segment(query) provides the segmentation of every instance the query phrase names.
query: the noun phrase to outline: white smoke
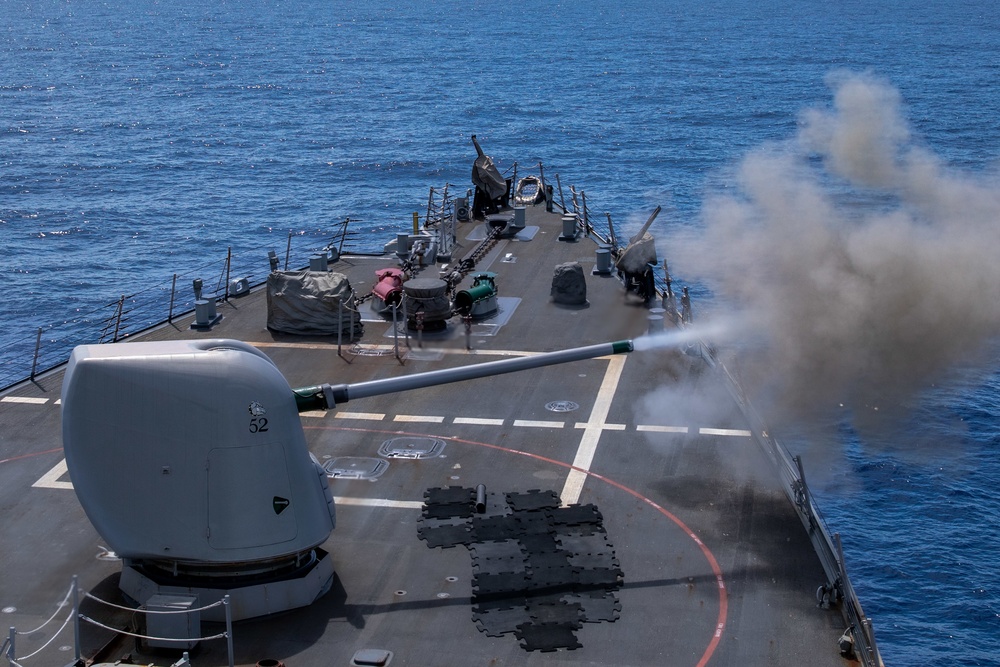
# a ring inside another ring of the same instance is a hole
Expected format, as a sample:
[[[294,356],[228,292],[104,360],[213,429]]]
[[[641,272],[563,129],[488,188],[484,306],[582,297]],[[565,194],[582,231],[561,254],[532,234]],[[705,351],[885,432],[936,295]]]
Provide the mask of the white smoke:
[[[995,175],[958,174],[912,140],[912,133],[902,116],[899,92],[875,76],[840,73],[829,78],[834,94],[832,110],[810,110],[803,114],[795,141],[754,151],[738,165],[736,194],[720,194],[705,201],[703,233],[695,239],[678,239],[671,252],[678,274],[708,283],[723,300],[746,315],[747,337],[764,341],[754,382],[768,381],[789,403],[825,407],[844,403],[863,404],[921,387],[958,362],[969,361],[1000,328],[1000,182]]]

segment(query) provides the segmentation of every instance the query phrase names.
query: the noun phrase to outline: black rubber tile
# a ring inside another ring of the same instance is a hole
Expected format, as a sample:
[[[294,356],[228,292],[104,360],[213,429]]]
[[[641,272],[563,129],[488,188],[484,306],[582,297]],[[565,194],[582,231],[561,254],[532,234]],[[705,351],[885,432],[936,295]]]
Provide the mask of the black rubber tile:
[[[425,491],[424,496],[426,504],[474,503],[475,499],[475,489],[458,486],[452,486],[445,488],[430,488]]]
[[[515,511],[526,511],[558,508],[561,502],[558,495],[553,491],[530,490],[524,493],[506,493],[507,504]]]
[[[469,545],[472,539],[472,534],[468,527],[463,525],[445,525],[447,526],[427,527],[418,528],[418,536],[426,541],[428,546],[432,548],[438,547],[445,548],[453,547],[459,545]]]
[[[474,513],[474,508],[473,504],[467,502],[465,503],[428,503],[423,506],[422,517],[429,519],[460,518],[465,518],[472,517]]]
[[[516,632],[518,626],[530,621],[525,608],[522,606],[503,609],[487,609],[473,613],[473,619],[480,631],[491,637],[497,637]]]
[[[529,651],[555,651],[559,649],[575,649],[583,646],[578,642],[571,626],[562,624],[542,624],[526,623],[518,626],[515,634],[521,642],[522,648]]]
[[[581,604],[577,603],[570,603],[563,601],[556,603],[534,604],[529,600],[527,613],[533,623],[542,625],[553,624],[566,625],[578,630],[582,625],[584,620]]]
[[[573,505],[547,510],[546,514],[554,525],[565,525],[598,524],[602,522],[603,518],[595,505],[591,504],[584,505]]]

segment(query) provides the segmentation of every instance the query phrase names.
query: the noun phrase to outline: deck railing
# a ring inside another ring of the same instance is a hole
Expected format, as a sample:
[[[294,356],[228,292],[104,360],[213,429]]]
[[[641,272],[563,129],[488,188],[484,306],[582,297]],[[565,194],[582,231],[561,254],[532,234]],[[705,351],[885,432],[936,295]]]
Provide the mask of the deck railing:
[[[34,378],[66,362],[73,348],[77,345],[120,341],[194,311],[195,305],[193,282],[197,278],[203,282],[202,298],[224,300],[233,297],[232,282],[245,279],[250,287],[263,284],[270,270],[268,251],[273,249],[280,268],[307,265],[309,256],[331,245],[323,236],[290,233],[283,249],[263,246],[238,253],[228,251],[216,261],[173,274],[163,281],[122,294],[88,310],[78,309],[60,321],[25,330],[22,335],[14,337],[0,353],[0,390]]]
[[[839,605],[845,624],[845,630],[839,641],[842,654],[856,659],[865,667],[882,667],[883,663],[877,646],[871,621],[865,614],[848,575],[839,533],[830,533],[807,485],[801,459],[797,456],[791,456],[784,446],[771,435],[767,426],[750,402],[738,380],[707,346],[703,344],[704,358],[723,373],[731,394],[750,425],[752,437],[779,474],[783,488],[804,526],[824,569],[828,581],[817,589],[817,604],[825,606]]]

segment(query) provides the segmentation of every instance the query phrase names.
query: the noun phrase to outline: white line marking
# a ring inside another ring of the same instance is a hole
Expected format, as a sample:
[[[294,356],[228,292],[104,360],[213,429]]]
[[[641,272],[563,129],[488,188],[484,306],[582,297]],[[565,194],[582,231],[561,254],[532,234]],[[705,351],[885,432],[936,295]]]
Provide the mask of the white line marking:
[[[455,417],[453,421],[454,424],[484,425],[495,426],[503,426],[505,420],[503,419],[482,418],[460,417]]]
[[[745,437],[749,437],[753,434],[748,430],[730,429],[704,428],[699,428],[699,434],[706,435],[724,436]]]
[[[555,421],[533,420],[514,420],[513,425],[515,426],[537,428],[562,428],[565,426],[565,422]]]
[[[374,421],[381,421],[387,416],[383,413],[348,412],[339,412],[334,414],[337,419],[352,419]]]
[[[324,418],[327,416],[328,412],[324,410],[314,410],[310,411],[299,412],[300,416],[304,417],[317,418]]]
[[[393,421],[398,422],[421,423],[443,423],[445,418],[442,416],[432,416],[410,415],[395,415]]]
[[[35,488],[73,489],[72,482],[67,482],[59,481],[59,478],[66,474],[68,470],[65,459],[63,459],[58,463],[47,473],[32,485]]]
[[[346,506],[360,506],[389,508],[406,509],[421,509],[424,503],[417,501],[397,501],[385,499],[373,498],[362,498],[344,497],[336,496],[334,499],[335,504]]]
[[[617,355],[609,358],[609,364],[595,401],[593,409],[582,436],[580,445],[573,463],[574,469],[569,472],[561,494],[563,506],[578,503],[587,474],[583,471],[589,471],[601,435],[623,370],[626,357]]]
[[[7,396],[0,399],[0,402],[27,404],[44,404],[50,400],[46,398],[25,397]]]
[[[688,427],[652,425],[645,425],[641,424],[636,426],[637,431],[644,432],[678,433],[682,433],[684,434],[688,433]]]
[[[421,509],[424,503],[418,501],[399,501],[376,498],[361,498],[343,497],[337,496],[334,503],[346,506],[360,506],[405,509]],[[67,473],[67,466],[64,458],[32,486],[38,488],[73,489],[72,482],[57,481]]]
[[[627,424],[607,423],[602,426],[603,430],[618,431],[625,431],[627,427]],[[579,429],[585,429],[591,426],[590,424],[585,422],[577,422],[574,428]]]

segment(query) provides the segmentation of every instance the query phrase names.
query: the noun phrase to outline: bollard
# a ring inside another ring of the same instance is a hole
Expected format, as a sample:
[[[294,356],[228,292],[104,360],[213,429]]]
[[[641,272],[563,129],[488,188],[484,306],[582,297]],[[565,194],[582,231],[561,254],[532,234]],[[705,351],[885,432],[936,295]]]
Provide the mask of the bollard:
[[[596,264],[593,273],[599,275],[607,275],[611,273],[611,245],[599,245],[596,251]]]
[[[319,253],[311,256],[309,261],[310,271],[317,272],[326,272],[328,269],[328,256],[324,253]]]
[[[512,230],[516,233],[524,229],[526,224],[526,208],[523,206],[514,207],[514,216],[512,226]]]
[[[484,484],[479,484],[476,488],[476,513],[483,514],[486,510],[486,488]]]
[[[196,318],[195,322],[197,326],[205,327],[210,325],[213,318],[212,313],[213,307],[212,309],[213,302],[210,300],[200,299],[195,302],[195,306]]]
[[[562,240],[576,240],[577,230],[577,219],[575,215],[564,215],[562,218],[562,234],[559,238]]]

